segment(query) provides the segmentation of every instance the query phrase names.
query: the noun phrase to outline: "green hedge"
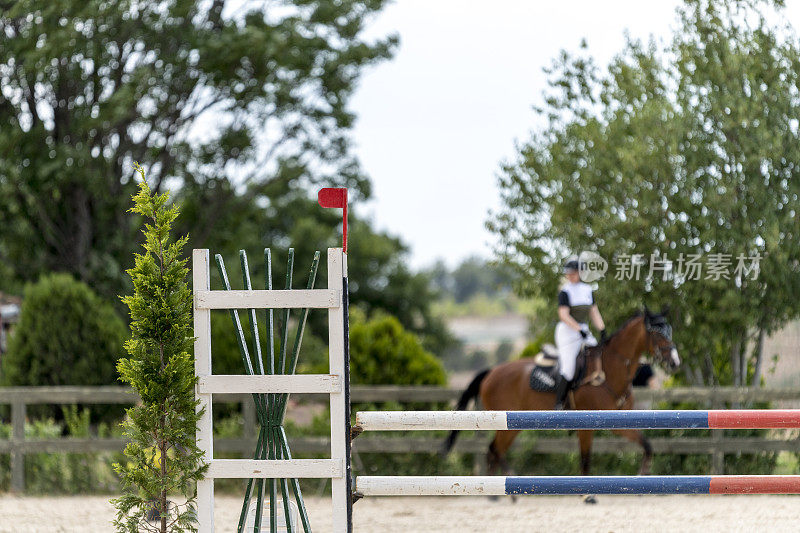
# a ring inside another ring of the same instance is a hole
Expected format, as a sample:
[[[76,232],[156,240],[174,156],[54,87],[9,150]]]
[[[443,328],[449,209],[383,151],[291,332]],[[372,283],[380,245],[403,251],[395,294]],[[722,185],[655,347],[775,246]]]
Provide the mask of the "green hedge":
[[[127,328],[110,303],[102,300],[85,284],[66,274],[51,274],[26,287],[19,322],[9,341],[8,352],[2,360],[2,384],[12,386],[101,385],[117,384],[115,364],[124,352],[123,344],[129,333]]]

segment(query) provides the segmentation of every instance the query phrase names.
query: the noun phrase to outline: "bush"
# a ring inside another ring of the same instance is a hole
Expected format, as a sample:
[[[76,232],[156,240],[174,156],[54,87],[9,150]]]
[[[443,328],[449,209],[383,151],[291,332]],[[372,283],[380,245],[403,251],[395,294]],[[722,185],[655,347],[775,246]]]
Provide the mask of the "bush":
[[[124,353],[123,344],[129,333],[124,323],[109,303],[102,300],[85,284],[66,274],[51,274],[26,287],[19,323],[9,341],[9,349],[2,362],[2,384],[12,386],[107,385],[116,383],[116,361]]]
[[[380,314],[367,321],[359,311],[354,309],[351,313],[350,346],[350,359],[351,381],[355,384],[431,385],[445,385],[447,381],[444,369],[440,361],[432,354],[424,349],[415,335],[405,330],[397,318],[389,315]]]

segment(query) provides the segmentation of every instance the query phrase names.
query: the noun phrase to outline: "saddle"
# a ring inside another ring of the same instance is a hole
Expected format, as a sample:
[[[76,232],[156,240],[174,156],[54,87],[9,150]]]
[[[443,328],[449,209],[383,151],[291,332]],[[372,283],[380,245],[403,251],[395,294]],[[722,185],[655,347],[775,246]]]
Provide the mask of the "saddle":
[[[543,344],[541,352],[534,357],[534,367],[531,372],[530,377],[530,386],[532,390],[539,392],[555,392],[560,381],[564,379],[559,371],[558,354],[557,348],[551,344]],[[577,357],[575,377],[571,382],[569,390],[573,390],[583,384],[587,369],[586,347],[582,347]]]

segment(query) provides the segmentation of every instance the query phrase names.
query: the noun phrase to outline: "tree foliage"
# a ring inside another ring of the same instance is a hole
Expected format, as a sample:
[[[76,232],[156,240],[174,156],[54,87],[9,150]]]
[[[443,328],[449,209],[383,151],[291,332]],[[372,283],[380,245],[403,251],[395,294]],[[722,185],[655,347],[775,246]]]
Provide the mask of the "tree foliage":
[[[121,293],[127,282],[121,274],[136,246],[136,221],[126,213],[126,201],[135,191],[135,179],[126,171],[134,160],[144,164],[156,194],[168,188],[187,203],[178,230],[190,228],[201,246],[211,235],[231,229],[241,204],[273,207],[283,191],[312,183],[347,185],[364,197],[370,188],[349,148],[348,132],[355,118],[346,106],[362,68],[389,55],[395,39],[365,42],[361,35],[365,22],[384,5],[384,0],[280,0],[259,6],[215,0],[163,0],[148,2],[125,0],[50,1],[6,0],[0,2],[0,232],[0,262],[12,266],[14,276],[4,284],[33,279],[48,271],[67,271],[108,297]]]
[[[2,361],[2,384],[10,386],[108,385],[116,382],[115,364],[123,354],[123,344],[128,335],[127,328],[112,306],[102,300],[85,284],[75,280],[69,274],[50,274],[26,287],[19,322],[9,340],[9,348]]]
[[[412,272],[407,264],[408,249],[397,237],[374,230],[368,221],[351,215],[349,223],[348,252],[348,264],[351,302],[369,312],[381,311],[397,317],[405,328],[418,335],[427,349],[440,353],[453,341],[442,320],[431,313],[431,306],[436,297],[426,274]],[[234,256],[239,248],[260,255],[265,247],[272,249],[274,257],[285,257],[289,246],[293,247],[297,258],[312,258],[315,251],[341,246],[341,216],[337,210],[321,209],[315,200],[310,200],[305,191],[292,191],[280,195],[280,201],[265,209],[256,205],[242,206],[237,215],[247,222],[243,225],[232,224],[230,230],[208,240],[206,244],[212,251],[222,253],[226,258]],[[311,311],[309,318],[309,333],[320,338],[327,338],[327,319],[325,313]],[[276,279],[284,279],[286,271],[286,263],[276,260],[272,266]],[[264,279],[263,263],[257,262],[252,265],[254,279]],[[327,261],[322,260],[318,279],[327,280]],[[235,288],[242,288],[240,279],[235,275],[231,281]],[[297,279],[295,288],[304,288],[301,280]],[[229,325],[223,321],[219,326],[227,330]],[[212,282],[212,286],[218,286],[216,278]]]
[[[144,252],[135,256],[135,267],[129,270],[135,291],[122,299],[130,309],[132,337],[125,345],[129,356],[118,363],[120,379],[131,386],[141,399],[140,404],[127,410],[128,417],[124,424],[126,436],[130,441],[125,450],[127,463],[114,465],[123,485],[124,495],[113,501],[117,508],[116,527],[118,531],[152,530],[161,532],[195,530],[196,513],[194,506],[193,482],[201,479],[206,468],[202,463],[202,453],[195,443],[195,431],[200,414],[196,412],[194,361],[193,355],[192,296],[185,280],[188,270],[182,255],[188,237],[171,242],[170,229],[178,214],[177,206],[167,206],[168,194],[152,195],[146,182],[144,170],[137,166],[142,180],[132,211],[146,218]],[[169,505],[167,495],[182,493],[187,499],[185,504]],[[153,513],[160,518],[157,527],[147,523],[146,515]]]
[[[155,194],[169,188],[181,208],[175,233],[192,235],[191,246],[233,256],[239,248],[259,250],[269,246],[278,254],[294,245],[300,258],[339,243],[336,214],[320,209],[309,193],[317,184],[347,186],[354,204],[370,196],[370,185],[352,154],[348,137],[354,118],[347,105],[363,67],[390,56],[396,38],[366,42],[362,36],[365,25],[384,5],[386,0],[279,0],[260,7],[223,1],[165,0],[144,3],[127,0],[54,1],[0,0],[0,249],[0,280],[0,289],[16,289],[20,283],[52,270],[70,272],[109,299],[130,289],[123,274],[137,243],[137,221],[126,212],[126,199],[135,192],[135,180],[127,171],[133,159],[144,164]],[[421,335],[427,347],[440,351],[450,340],[442,323],[430,315],[432,296],[423,277],[405,267],[406,247],[396,238],[372,229],[368,221],[351,218],[352,302],[398,315],[404,326]]]
[[[800,220],[797,215],[800,186],[800,127],[800,51],[797,37],[791,28],[769,24],[768,12],[782,9],[782,2],[758,1],[688,0],[679,11],[679,26],[670,44],[663,46],[631,40],[604,72],[584,51],[579,56],[562,53],[549,71],[550,89],[538,114],[548,123],[520,148],[517,160],[505,166],[500,179],[504,208],[492,217],[488,226],[501,237],[500,255],[526,276],[521,290],[555,299],[563,257],[582,250],[595,250],[610,262],[610,273],[599,283],[599,303],[612,325],[646,302],[672,306],[676,341],[687,363],[683,376],[693,383],[758,384],[764,368],[763,337],[800,313],[800,303],[794,296],[800,288]],[[713,254],[729,254],[729,278],[679,276],[681,255],[685,258],[700,253],[706,265]],[[638,280],[618,279],[618,268],[634,254],[641,254],[646,263]],[[756,277],[735,270],[738,255],[761,258]],[[661,261],[668,265],[666,274],[657,268],[650,277],[649,268]]]

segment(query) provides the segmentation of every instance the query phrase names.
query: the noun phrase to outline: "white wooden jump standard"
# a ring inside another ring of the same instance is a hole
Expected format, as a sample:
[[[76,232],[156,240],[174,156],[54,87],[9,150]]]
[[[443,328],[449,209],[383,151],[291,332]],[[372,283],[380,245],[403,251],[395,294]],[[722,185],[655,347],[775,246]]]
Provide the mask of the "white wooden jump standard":
[[[198,308],[223,310],[234,309],[265,308],[341,308],[342,289],[299,289],[297,290],[235,290],[213,291],[199,291],[195,293],[195,301]]]
[[[198,393],[204,394],[222,390],[233,391],[240,393],[263,393],[266,389],[271,393],[322,393],[329,394],[343,392],[341,376],[337,375],[236,375],[232,376],[222,375],[200,377],[197,387]]]
[[[195,351],[195,373],[199,380],[196,389],[199,410],[204,409],[196,434],[196,441],[209,468],[206,478],[197,482],[198,533],[214,533],[214,478],[330,478],[332,485],[333,531],[339,533],[348,531],[348,516],[347,449],[349,408],[345,393],[345,335],[343,309],[343,282],[347,272],[346,256],[340,248],[328,249],[328,289],[294,290],[210,291],[210,252],[206,249],[193,249],[193,271]],[[329,327],[329,375],[213,375],[211,361],[211,334],[210,311],[214,309],[248,309],[253,308],[327,308]],[[262,460],[244,459],[213,459],[212,395],[216,393],[243,393],[317,393],[330,395],[331,427],[331,459]]]

